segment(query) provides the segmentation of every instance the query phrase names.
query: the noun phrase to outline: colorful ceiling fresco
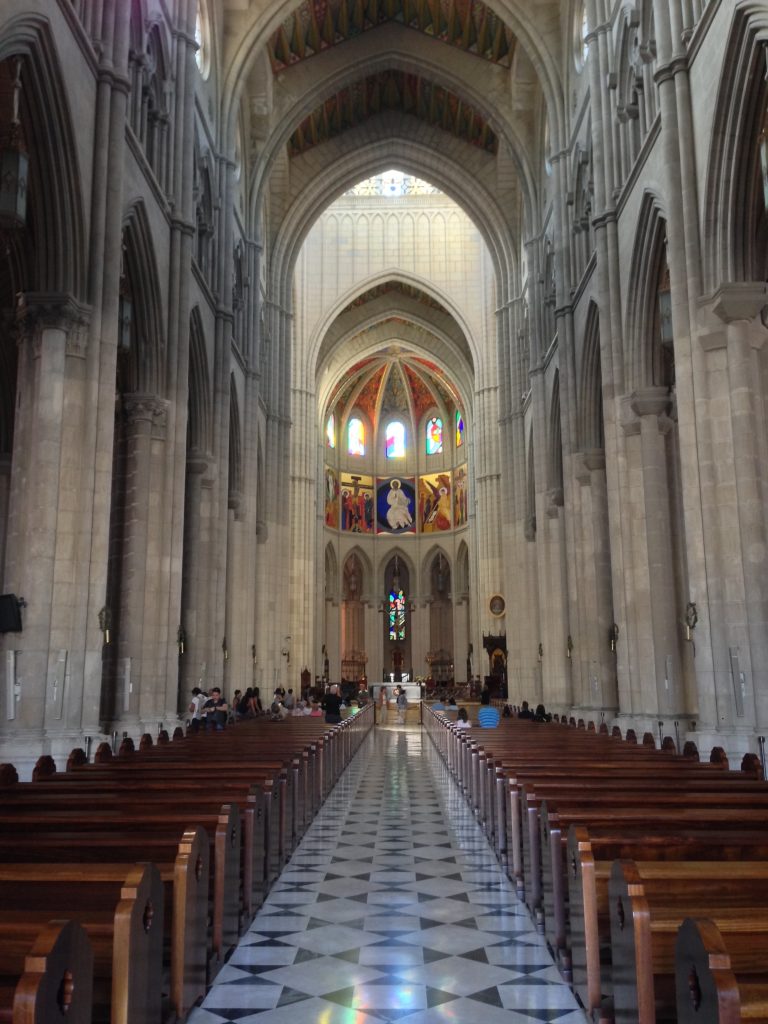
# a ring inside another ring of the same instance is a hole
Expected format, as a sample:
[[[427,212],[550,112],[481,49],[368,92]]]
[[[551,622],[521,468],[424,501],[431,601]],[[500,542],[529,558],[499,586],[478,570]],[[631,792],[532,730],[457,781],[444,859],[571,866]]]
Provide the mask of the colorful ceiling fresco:
[[[457,96],[426,78],[397,70],[389,69],[367,77],[346,87],[328,98],[303,120],[290,137],[288,144],[289,156],[296,157],[381,113],[392,111],[415,117],[432,126],[437,127],[493,155],[498,153],[498,138],[488,123],[480,113]]]
[[[328,413],[334,412],[338,424],[355,409],[361,410],[375,429],[380,419],[395,413],[411,416],[414,422],[419,422],[428,410],[437,409],[452,415],[453,410],[461,407],[452,384],[438,368],[394,346],[390,346],[378,356],[359,361],[345,374],[343,380],[335,389],[328,407]]]
[[[485,60],[509,68],[514,54],[515,38],[510,28],[488,7],[478,0],[305,0],[274,34],[267,47],[274,73],[388,22],[398,23]]]

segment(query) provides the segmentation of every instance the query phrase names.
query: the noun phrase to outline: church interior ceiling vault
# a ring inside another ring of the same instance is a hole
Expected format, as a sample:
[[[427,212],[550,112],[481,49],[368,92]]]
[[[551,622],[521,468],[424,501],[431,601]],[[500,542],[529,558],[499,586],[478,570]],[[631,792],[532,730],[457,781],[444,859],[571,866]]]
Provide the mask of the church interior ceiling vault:
[[[388,68],[369,76],[342,89],[328,98],[297,126],[288,143],[289,157],[299,156],[315,146],[325,142],[383,112],[390,111],[417,118],[429,125],[437,127],[492,155],[498,152],[498,137],[482,114],[455,94],[422,76]]]
[[[511,30],[494,11],[478,0],[469,3],[452,0],[305,0],[272,36],[269,45],[269,55],[273,71],[279,71],[388,22],[398,23],[488,61],[509,68],[515,51],[515,39]]]

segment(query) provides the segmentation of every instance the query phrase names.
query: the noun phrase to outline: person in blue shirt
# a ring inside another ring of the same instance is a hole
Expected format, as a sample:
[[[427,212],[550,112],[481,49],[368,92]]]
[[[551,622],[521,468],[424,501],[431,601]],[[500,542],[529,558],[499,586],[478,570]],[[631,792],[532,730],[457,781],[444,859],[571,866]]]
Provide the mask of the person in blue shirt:
[[[499,725],[500,715],[498,709],[490,705],[484,705],[480,707],[477,716],[477,723],[482,728],[494,728]]]

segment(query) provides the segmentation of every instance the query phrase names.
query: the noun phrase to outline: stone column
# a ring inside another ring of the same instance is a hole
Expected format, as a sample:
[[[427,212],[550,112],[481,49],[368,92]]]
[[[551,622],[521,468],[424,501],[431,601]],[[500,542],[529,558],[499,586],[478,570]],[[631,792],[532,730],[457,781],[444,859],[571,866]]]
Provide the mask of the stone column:
[[[205,541],[203,519],[203,477],[210,469],[208,460],[191,454],[187,461],[184,524],[184,548],[181,623],[185,636],[185,649],[179,660],[179,711],[185,712],[189,702],[189,694],[193,686],[202,686],[207,676],[207,661],[208,639],[206,627],[207,613],[205,587],[208,547]]]
[[[616,689],[616,658],[610,649],[609,632],[613,623],[611,569],[608,520],[608,507],[604,451],[592,450],[581,454],[581,467],[576,477],[580,485],[581,525],[580,544],[582,551],[579,591],[580,628],[573,655],[581,667],[581,685],[578,695],[579,707],[589,711],[604,710],[616,712],[618,697]]]
[[[635,392],[630,397],[629,404],[637,419],[634,425],[627,424],[627,433],[638,432],[640,444],[634,453],[638,459],[639,483],[636,495],[638,503],[635,512],[643,517],[635,522],[633,536],[634,558],[634,587],[636,613],[631,624],[641,684],[640,689],[635,695],[639,702],[633,709],[636,714],[667,717],[684,712],[682,668],[680,653],[680,610],[676,605],[669,485],[666,462],[666,435],[672,426],[669,419],[670,399],[668,389],[654,387]]]
[[[123,550],[120,571],[119,615],[114,625],[117,648],[117,672],[114,717],[125,728],[138,728],[140,708],[140,684],[145,653],[144,638],[146,585],[149,527],[151,442],[153,421],[158,411],[158,400],[152,395],[133,394],[123,396],[125,463],[125,493],[123,515]]]
[[[84,599],[84,588],[76,589],[80,445],[84,410],[82,395],[83,357],[87,348],[87,312],[68,296],[29,295],[19,310],[20,345],[17,395],[19,402],[15,419],[15,457],[3,479],[3,513],[7,509],[7,553],[3,588],[28,601],[22,615],[23,632],[3,637],[3,651],[14,651],[14,671],[18,695],[12,706],[7,706],[9,661],[5,657],[0,672],[5,683],[0,696],[0,733],[7,756],[24,775],[31,753],[49,752],[58,757],[69,750],[78,736],[82,703],[82,675],[71,671],[76,618]]]

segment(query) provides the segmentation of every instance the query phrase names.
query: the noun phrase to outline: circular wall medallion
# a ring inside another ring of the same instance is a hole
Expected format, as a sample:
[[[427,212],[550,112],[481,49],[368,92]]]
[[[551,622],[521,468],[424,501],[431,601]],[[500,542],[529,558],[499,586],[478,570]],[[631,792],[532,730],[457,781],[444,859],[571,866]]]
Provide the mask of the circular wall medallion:
[[[489,608],[492,615],[499,617],[503,615],[505,611],[505,599],[500,595],[496,594],[491,597],[489,603]]]

